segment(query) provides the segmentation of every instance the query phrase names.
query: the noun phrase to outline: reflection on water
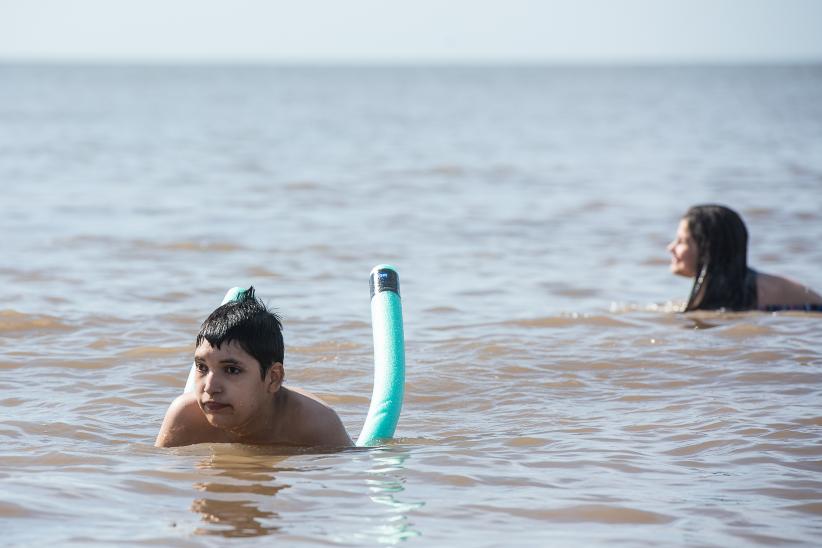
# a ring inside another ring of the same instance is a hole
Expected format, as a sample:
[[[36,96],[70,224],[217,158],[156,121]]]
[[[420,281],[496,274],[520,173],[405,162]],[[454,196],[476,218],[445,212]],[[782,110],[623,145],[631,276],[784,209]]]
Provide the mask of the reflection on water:
[[[370,499],[375,503],[386,507],[383,512],[375,512],[380,517],[374,518],[380,522],[363,530],[356,538],[382,544],[395,544],[414,537],[420,536],[420,532],[413,527],[409,520],[407,513],[411,510],[423,507],[425,502],[414,502],[406,500],[401,496],[405,489],[406,476],[404,463],[410,456],[409,451],[399,446],[389,446],[369,451],[367,455],[373,459],[372,466],[367,472],[366,482]]]
[[[192,511],[201,514],[204,522],[215,525],[216,527],[202,527],[195,529],[194,533],[200,535],[210,535],[228,537],[251,537],[268,535],[278,531],[281,527],[262,523],[279,520],[279,516],[275,513],[260,510],[253,501],[231,500],[197,499],[192,504]]]
[[[192,530],[195,535],[227,537],[254,537],[287,533],[297,524],[287,515],[297,493],[283,499],[281,492],[292,490],[293,484],[282,480],[282,476],[294,477],[295,482],[310,492],[303,505],[317,507],[317,514],[300,517],[296,523],[309,522],[316,529],[340,542],[361,542],[384,544],[394,544],[422,535],[410,521],[409,512],[423,507],[425,503],[408,500],[404,495],[407,472],[405,463],[410,457],[410,451],[398,445],[363,450],[355,449],[337,454],[309,454],[267,455],[264,448],[216,444],[211,446],[212,454],[199,460],[195,465],[200,474],[208,479],[195,482],[193,488],[207,496],[197,497],[191,504],[191,511],[199,515],[201,524]],[[337,508],[334,517],[348,510],[358,499],[371,500],[372,506],[358,511],[360,527],[354,531],[338,530],[329,522],[328,508]],[[327,489],[325,484],[339,478],[338,469],[323,461],[337,462],[341,457],[343,462],[351,457],[354,468],[349,488]],[[321,474],[305,485],[307,474]],[[285,459],[292,459],[293,466],[283,466]]]
[[[288,484],[277,484],[276,473],[278,464],[284,460],[285,456],[251,455],[241,447],[235,452],[216,445],[215,453],[197,463],[197,468],[215,478],[214,481],[204,481],[193,484],[196,490],[208,493],[209,497],[195,499],[190,507],[193,512],[201,514],[203,522],[210,526],[196,528],[194,534],[228,537],[251,537],[269,535],[280,530],[278,513],[260,508],[272,505],[271,498],[283,489],[288,488]]]

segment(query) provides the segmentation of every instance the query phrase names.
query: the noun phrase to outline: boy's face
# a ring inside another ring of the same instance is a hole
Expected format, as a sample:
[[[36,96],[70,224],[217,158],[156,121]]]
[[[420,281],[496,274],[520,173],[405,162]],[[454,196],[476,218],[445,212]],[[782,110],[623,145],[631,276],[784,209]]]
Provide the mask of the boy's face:
[[[282,379],[282,365],[274,364],[269,370],[265,378],[261,379],[259,362],[245,351],[236,341],[224,343],[218,348],[213,347],[206,339],[195,350],[194,360],[197,373],[196,380],[196,391],[199,405],[211,425],[221,429],[232,430],[254,429],[254,421],[269,415],[260,409],[266,405],[270,405],[271,397],[280,387]]]

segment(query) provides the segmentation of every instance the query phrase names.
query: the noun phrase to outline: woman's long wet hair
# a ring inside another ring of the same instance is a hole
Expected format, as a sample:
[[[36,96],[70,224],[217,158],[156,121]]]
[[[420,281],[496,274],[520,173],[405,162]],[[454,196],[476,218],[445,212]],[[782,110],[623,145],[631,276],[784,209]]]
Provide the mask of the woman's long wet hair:
[[[684,311],[725,309],[738,311],[757,308],[756,273],[747,266],[747,245],[748,235],[744,222],[736,212],[724,206],[711,204],[691,207],[684,216],[691,236],[697,248],[697,275]]]

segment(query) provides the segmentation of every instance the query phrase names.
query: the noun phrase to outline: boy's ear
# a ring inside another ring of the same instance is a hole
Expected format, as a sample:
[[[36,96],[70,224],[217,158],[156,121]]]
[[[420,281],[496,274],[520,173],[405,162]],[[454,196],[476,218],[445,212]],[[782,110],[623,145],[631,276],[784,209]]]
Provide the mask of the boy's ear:
[[[275,362],[269,369],[266,376],[267,389],[272,394],[278,391],[282,384],[284,376],[284,370],[282,362]]]

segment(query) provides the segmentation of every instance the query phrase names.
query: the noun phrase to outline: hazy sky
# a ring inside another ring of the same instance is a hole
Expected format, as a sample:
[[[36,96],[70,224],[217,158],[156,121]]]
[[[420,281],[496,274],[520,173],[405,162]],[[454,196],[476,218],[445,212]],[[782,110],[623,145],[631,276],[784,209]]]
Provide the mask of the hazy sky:
[[[0,0],[0,59],[23,59],[285,61],[350,62],[549,61],[822,61],[822,0],[406,0],[159,0]]]

